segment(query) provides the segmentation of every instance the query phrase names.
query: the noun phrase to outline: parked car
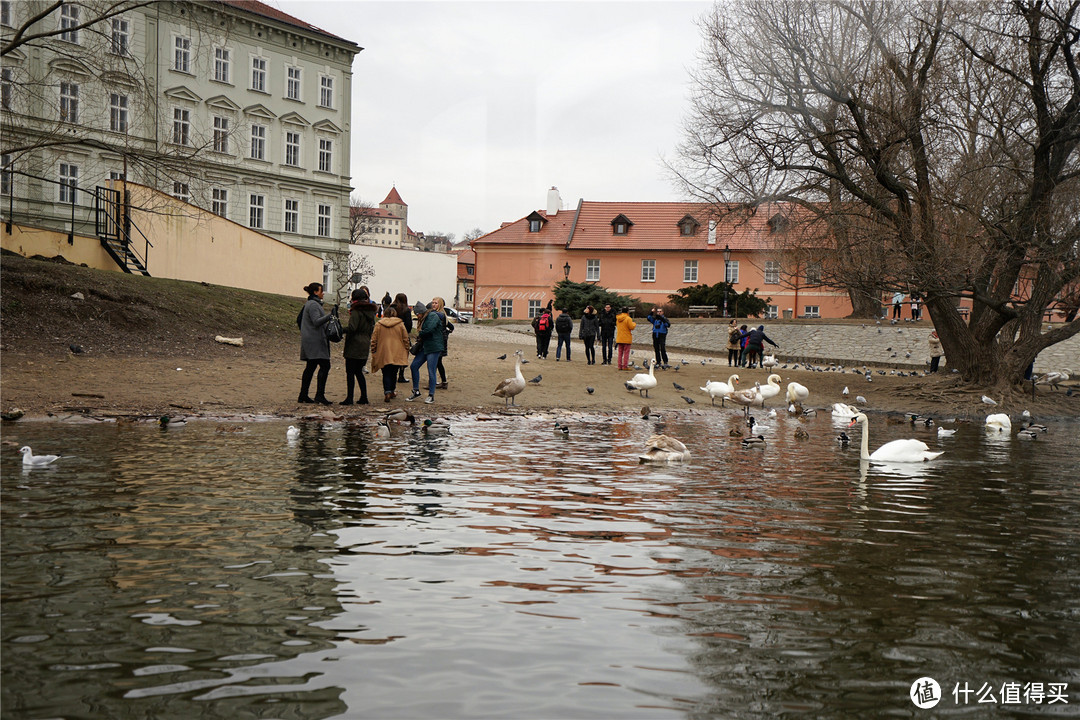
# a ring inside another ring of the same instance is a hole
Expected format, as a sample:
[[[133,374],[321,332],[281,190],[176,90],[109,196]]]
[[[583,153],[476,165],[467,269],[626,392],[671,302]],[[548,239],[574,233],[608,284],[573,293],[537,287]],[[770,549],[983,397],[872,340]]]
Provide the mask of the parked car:
[[[461,323],[469,323],[473,313],[465,312],[459,312],[450,307],[446,307],[445,309],[448,316]]]

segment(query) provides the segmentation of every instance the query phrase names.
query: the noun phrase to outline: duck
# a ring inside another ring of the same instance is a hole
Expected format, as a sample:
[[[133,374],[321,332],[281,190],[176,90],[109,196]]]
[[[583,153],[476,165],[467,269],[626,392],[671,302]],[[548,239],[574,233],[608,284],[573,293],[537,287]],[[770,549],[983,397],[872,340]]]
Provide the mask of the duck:
[[[781,390],[780,384],[782,377],[776,374],[772,374],[768,376],[766,385],[760,386],[758,392],[761,398],[761,404],[763,408],[765,400],[778,396]]]
[[[743,437],[743,432],[739,427],[735,426],[730,429],[728,433],[730,437],[736,437],[740,438]]]
[[[1032,430],[1028,428],[1024,428],[1017,432],[1017,436],[1019,439],[1032,440],[1037,440],[1039,433],[1036,431]]]
[[[658,382],[654,374],[655,360],[651,359],[647,362],[649,369],[649,374],[640,373],[635,375],[629,380],[624,383],[628,391],[638,390],[640,396],[644,392],[644,397],[648,397],[648,391],[656,386]]]
[[[410,424],[415,424],[415,418],[410,412],[403,408],[396,408],[385,413],[383,417],[384,422],[393,422],[402,423],[407,422]]]
[[[796,440],[804,440],[809,439],[809,433],[800,427],[795,430],[794,436]]]
[[[389,424],[385,419],[377,423],[375,429],[375,436],[381,438],[388,438],[391,436],[391,432]]]
[[[739,382],[739,376],[736,374],[730,375],[727,382],[709,380],[704,387],[699,388],[710,395],[713,406],[715,403],[715,398],[720,397],[722,401],[722,408],[726,399],[731,396]]]
[[[839,444],[843,447],[847,447],[850,443],[850,439],[845,432],[841,432],[836,439]]]
[[[652,463],[684,461],[690,459],[690,452],[681,441],[666,435],[653,435],[648,438],[646,451],[638,457],[640,463]]]
[[[287,430],[286,435],[288,441],[294,441],[298,439],[300,435],[300,431],[297,427],[290,425]]]
[[[51,464],[60,458],[60,456],[51,454],[43,455],[34,455],[30,446],[22,446],[19,451],[22,455],[22,464],[26,467],[43,467]]]
[[[763,435],[757,435],[759,436],[754,436],[743,439],[741,443],[743,448],[765,448],[767,445]]]
[[[1007,433],[1011,432],[1012,425],[1010,417],[1004,413],[994,413],[986,417],[984,425],[985,429],[989,432],[1002,432]]]
[[[424,419],[422,429],[426,434],[433,435],[446,435],[451,434],[450,429],[450,425],[448,421],[444,419]]]
[[[169,427],[182,427],[186,425],[188,421],[181,419],[174,419],[167,415],[163,415],[158,418],[158,423],[163,429]]]
[[[504,398],[504,405],[509,404],[516,404],[515,397],[524,390],[526,386],[526,382],[521,372],[521,365],[523,353],[520,349],[515,352],[515,373],[514,377],[505,379],[499,383],[492,395]]]
[[[931,451],[924,442],[914,439],[899,439],[886,443],[872,453],[869,452],[869,440],[868,419],[865,414],[859,413],[851,422],[849,427],[859,423],[862,427],[861,459],[882,462],[900,463],[905,462],[920,462],[932,460],[944,453]]]
[[[1021,423],[1022,429],[1045,433],[1048,432],[1048,428],[1046,425],[1035,423],[1028,419]]]
[[[554,427],[554,435],[561,437],[569,437],[569,427],[556,421]]]
[[[787,386],[787,391],[786,396],[789,402],[794,403],[800,403],[804,401],[808,398],[809,392],[808,388],[797,382],[789,382]]]
[[[947,437],[951,437],[956,433],[956,429],[948,429],[938,425],[937,434],[939,438]]]
[[[662,419],[662,415],[652,412],[649,406],[643,406],[640,412],[642,420],[650,420],[654,419],[658,420]]]

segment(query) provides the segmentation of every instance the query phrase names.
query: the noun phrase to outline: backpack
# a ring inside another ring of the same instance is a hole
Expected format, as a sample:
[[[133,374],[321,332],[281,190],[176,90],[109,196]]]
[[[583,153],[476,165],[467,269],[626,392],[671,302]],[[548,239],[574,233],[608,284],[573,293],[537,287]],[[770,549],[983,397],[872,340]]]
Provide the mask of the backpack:
[[[551,327],[551,322],[549,314],[543,314],[538,318],[537,329],[541,332],[545,332],[550,331]]]
[[[560,315],[556,322],[556,328],[559,333],[567,333],[572,331],[573,327],[572,321],[568,315]]]

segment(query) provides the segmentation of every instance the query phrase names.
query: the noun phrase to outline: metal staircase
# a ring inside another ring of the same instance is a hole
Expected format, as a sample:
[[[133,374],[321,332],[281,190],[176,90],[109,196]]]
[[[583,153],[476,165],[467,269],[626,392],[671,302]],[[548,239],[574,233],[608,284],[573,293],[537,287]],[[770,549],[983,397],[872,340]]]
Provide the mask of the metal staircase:
[[[129,213],[125,212],[126,203],[122,203],[121,190],[98,186],[95,193],[95,229],[101,245],[124,272],[150,276],[147,266],[147,258],[149,249],[152,245],[142,232],[131,222]],[[132,228],[142,237],[145,244],[144,253],[140,255],[135,249],[132,239]]]

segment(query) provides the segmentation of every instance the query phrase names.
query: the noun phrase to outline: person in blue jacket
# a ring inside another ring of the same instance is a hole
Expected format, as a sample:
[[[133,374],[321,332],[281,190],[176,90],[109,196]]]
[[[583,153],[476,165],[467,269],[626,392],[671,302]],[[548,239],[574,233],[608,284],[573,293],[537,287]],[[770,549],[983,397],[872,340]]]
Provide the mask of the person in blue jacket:
[[[663,308],[654,308],[646,318],[652,325],[652,334],[656,366],[667,368],[669,366],[668,357],[666,350],[666,340],[670,323],[664,314]]]

